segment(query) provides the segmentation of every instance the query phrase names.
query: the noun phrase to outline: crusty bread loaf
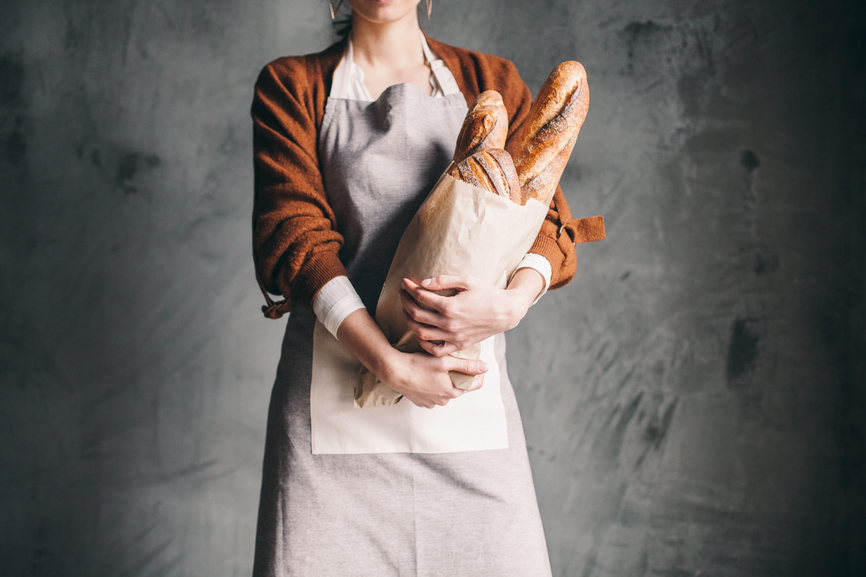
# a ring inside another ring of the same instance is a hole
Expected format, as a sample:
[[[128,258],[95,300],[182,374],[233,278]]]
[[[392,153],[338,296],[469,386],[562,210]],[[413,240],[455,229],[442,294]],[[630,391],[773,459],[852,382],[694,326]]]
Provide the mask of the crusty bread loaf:
[[[501,96],[497,91],[489,90],[480,94],[470,107],[460,131],[457,141],[453,158],[455,163],[459,163],[477,152],[494,148],[504,149],[508,130],[508,116]]]
[[[507,149],[512,154],[518,175],[521,192],[521,204],[525,204],[530,197],[546,204],[550,203],[586,116],[589,102],[589,92],[585,71],[582,65],[573,61],[566,61],[556,67],[540,90],[531,108],[528,118],[510,142]]]
[[[496,194],[510,199],[516,203],[520,203],[520,188],[517,173],[510,155],[504,150],[498,148],[480,151],[470,156],[454,167],[451,173],[453,177]]]

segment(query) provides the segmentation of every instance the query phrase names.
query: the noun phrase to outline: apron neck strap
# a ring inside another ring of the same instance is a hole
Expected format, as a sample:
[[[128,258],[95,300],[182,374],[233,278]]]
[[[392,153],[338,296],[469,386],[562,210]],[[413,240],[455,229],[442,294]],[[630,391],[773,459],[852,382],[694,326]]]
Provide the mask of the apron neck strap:
[[[423,32],[421,32],[422,49],[425,57],[425,60],[429,66],[443,96],[447,96],[461,92],[452,73],[443,60],[439,59],[431,50]]]
[[[433,63],[437,59],[435,55],[430,48],[426,40],[426,38],[422,31],[421,36],[422,49],[425,59],[425,61],[428,65]]]

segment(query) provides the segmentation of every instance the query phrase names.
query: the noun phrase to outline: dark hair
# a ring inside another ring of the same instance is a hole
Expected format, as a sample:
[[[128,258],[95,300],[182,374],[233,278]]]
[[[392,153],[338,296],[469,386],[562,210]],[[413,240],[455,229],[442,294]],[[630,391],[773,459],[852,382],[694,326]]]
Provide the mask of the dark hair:
[[[338,15],[332,22],[333,31],[339,41],[347,38],[351,31],[352,25],[352,14],[350,8],[348,12],[345,16]],[[348,4],[344,5],[348,8]]]

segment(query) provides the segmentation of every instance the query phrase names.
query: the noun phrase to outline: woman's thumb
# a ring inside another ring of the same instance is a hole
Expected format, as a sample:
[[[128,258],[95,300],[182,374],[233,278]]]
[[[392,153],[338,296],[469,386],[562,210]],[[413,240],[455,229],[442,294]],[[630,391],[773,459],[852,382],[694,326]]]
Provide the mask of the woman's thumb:
[[[463,373],[469,375],[476,375],[485,373],[489,370],[489,366],[486,362],[479,360],[472,360],[453,357],[449,357],[451,360],[448,370]]]

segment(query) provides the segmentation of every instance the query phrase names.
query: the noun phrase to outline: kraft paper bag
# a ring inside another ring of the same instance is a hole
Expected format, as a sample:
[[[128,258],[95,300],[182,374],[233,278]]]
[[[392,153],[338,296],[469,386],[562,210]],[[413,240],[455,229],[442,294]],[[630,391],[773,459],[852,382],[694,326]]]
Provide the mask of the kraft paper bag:
[[[548,211],[548,206],[532,198],[525,205],[519,205],[508,199],[456,179],[446,172],[431,192],[408,226],[400,241],[379,298],[375,314],[376,321],[390,342],[401,352],[423,352],[415,336],[407,327],[398,293],[402,278],[408,278],[416,282],[440,275],[470,275],[504,289],[519,263],[533,244]],[[401,400],[401,395],[378,380],[376,376],[362,366],[355,390],[355,407],[362,408],[395,404]],[[471,387],[474,377],[453,371],[450,375],[455,386],[464,390]],[[482,348],[478,345],[451,354],[457,358],[478,359]]]

